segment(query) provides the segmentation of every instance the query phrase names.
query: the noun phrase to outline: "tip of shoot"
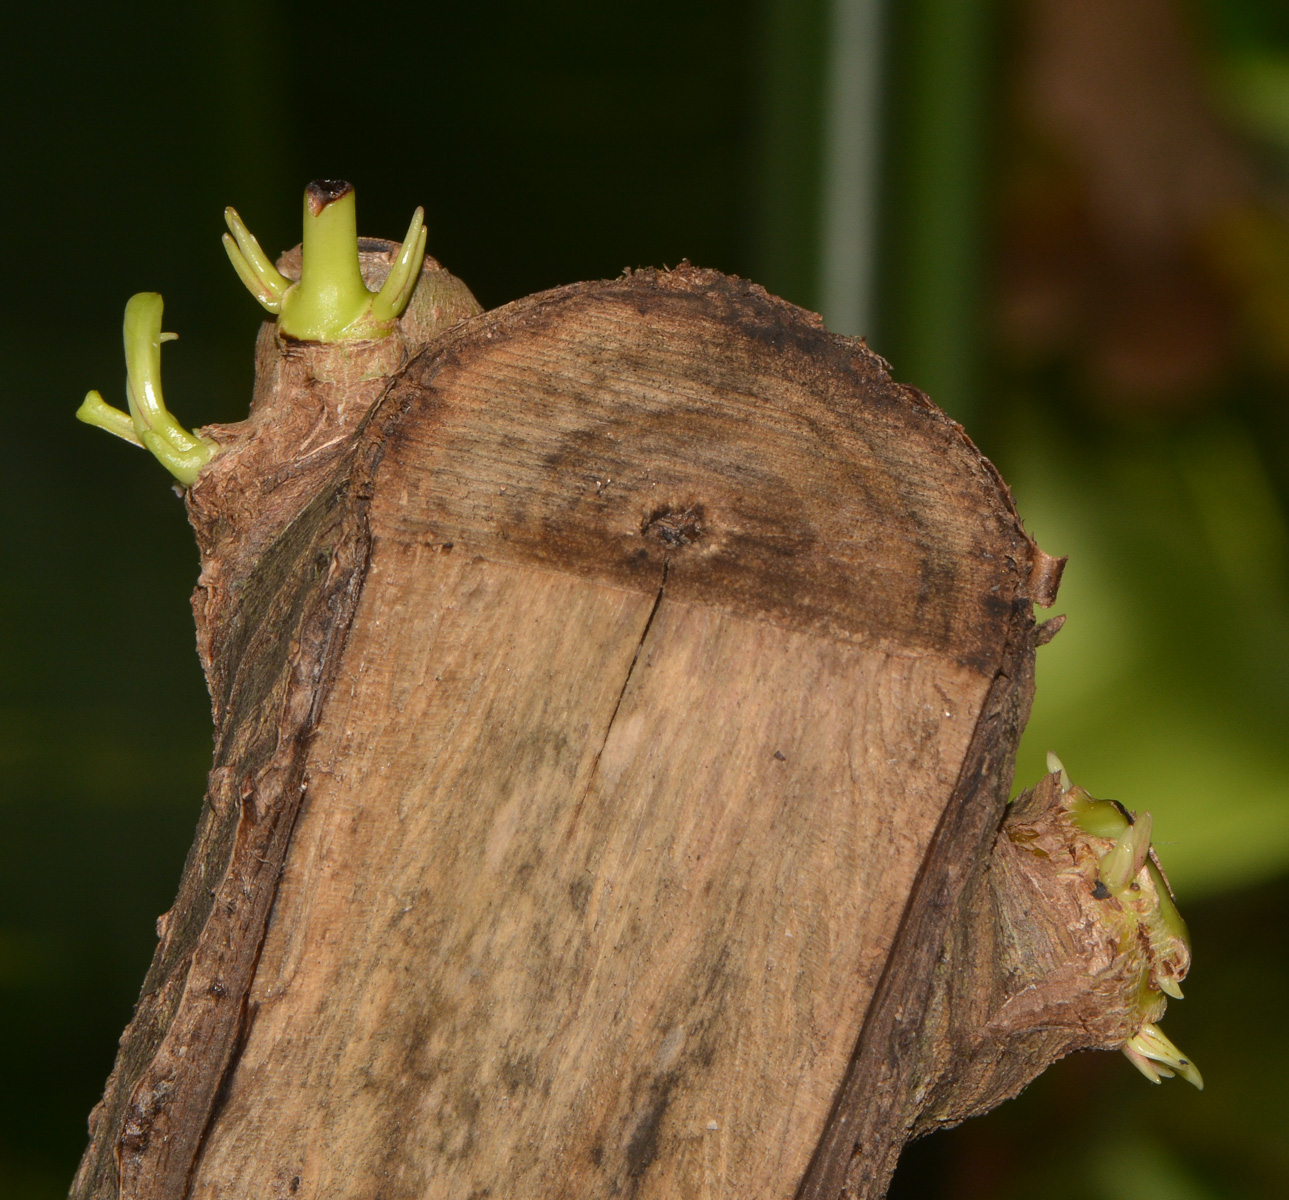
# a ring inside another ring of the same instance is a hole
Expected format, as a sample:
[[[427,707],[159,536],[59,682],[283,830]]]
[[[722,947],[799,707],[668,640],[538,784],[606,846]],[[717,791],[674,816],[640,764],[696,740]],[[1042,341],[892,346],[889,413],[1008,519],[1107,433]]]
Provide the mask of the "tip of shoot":
[[[298,341],[323,343],[382,338],[390,334],[407,306],[421,274],[426,242],[422,208],[416,210],[406,237],[383,286],[376,294],[366,288],[360,270],[354,189],[348,181],[325,179],[311,181],[305,189],[300,281],[287,280],[269,260],[232,207],[224,211],[230,233],[222,238],[232,266],[254,298],[268,311],[277,315],[279,332]]]
[[[306,186],[305,199],[312,216],[318,217],[326,207],[348,195],[354,191],[353,185],[345,180],[320,179],[312,181]]]
[[[1124,1045],[1123,1050],[1126,1056],[1148,1078],[1157,1083],[1161,1077],[1181,1076],[1199,1090],[1203,1090],[1204,1085],[1202,1076],[1192,1060],[1187,1057],[1163,1034],[1157,1024],[1145,1023],[1139,1032]]]

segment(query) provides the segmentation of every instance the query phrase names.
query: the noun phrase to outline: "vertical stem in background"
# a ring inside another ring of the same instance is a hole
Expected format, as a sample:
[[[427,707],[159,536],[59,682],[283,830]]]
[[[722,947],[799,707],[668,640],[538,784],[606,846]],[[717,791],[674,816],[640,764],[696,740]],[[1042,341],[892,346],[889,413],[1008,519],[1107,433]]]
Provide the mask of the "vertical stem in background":
[[[995,0],[910,0],[891,6],[883,0],[764,0],[761,11],[761,114],[754,255],[756,277],[771,290],[803,306],[821,309],[830,329],[864,336],[892,362],[897,378],[915,384],[958,419],[972,424],[976,416],[982,274],[983,182]]]
[[[760,6],[759,53],[756,73],[760,81],[759,130],[755,155],[753,257],[754,278],[773,292],[808,308],[818,307],[818,265],[821,133],[823,125],[826,14],[830,0],[763,0]]]
[[[827,40],[827,88],[824,114],[819,289],[821,310],[829,329],[852,336],[872,334],[882,131],[882,75],[884,16],[884,0],[831,0]]]
[[[996,10],[993,0],[913,0],[891,9],[896,21],[892,71],[892,183],[879,348],[892,362],[897,378],[920,387],[957,419],[970,424],[977,414],[976,379],[980,325],[983,224],[983,179],[991,42]]]

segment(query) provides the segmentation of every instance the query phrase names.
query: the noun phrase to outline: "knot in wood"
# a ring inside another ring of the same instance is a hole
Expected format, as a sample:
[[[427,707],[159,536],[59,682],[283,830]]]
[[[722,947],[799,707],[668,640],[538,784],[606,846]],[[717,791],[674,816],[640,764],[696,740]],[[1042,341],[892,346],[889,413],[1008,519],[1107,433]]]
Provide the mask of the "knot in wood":
[[[656,539],[668,548],[679,548],[691,545],[700,539],[705,531],[705,515],[702,506],[695,504],[683,508],[665,507],[653,511],[646,519],[642,527],[642,534]]]

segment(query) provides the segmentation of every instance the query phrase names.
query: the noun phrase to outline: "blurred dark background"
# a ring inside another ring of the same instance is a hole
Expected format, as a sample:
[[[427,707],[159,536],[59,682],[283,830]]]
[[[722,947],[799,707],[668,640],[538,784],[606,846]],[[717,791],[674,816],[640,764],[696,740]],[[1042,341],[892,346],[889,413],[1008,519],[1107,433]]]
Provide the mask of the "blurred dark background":
[[[1018,762],[1017,786],[1035,781],[1050,748],[1091,791],[1155,813],[1157,842],[1195,936],[1196,971],[1164,1027],[1203,1067],[1208,1090],[1150,1086],[1117,1054],[1076,1055],[996,1112],[909,1150],[894,1196],[1168,1200],[1289,1195],[1289,1042],[1284,1022],[1289,932],[1289,11],[1281,0],[673,0],[391,7],[233,0],[217,5],[29,5],[9,13],[0,60],[7,182],[0,191],[0,226],[7,231],[0,302],[0,504],[6,514],[0,592],[0,1198],[63,1195],[194,830],[210,748],[209,714],[187,606],[198,563],[181,505],[151,458],[71,419],[87,387],[122,405],[121,312],[131,292],[160,290],[179,342],[165,350],[166,399],[188,426],[244,414],[258,314],[217,244],[231,202],[272,253],[298,240],[300,189],[314,176],[354,180],[363,233],[400,238],[415,204],[426,205],[430,250],[492,307],[541,288],[684,259],[753,278],[868,342],[958,419],[1001,468],[1040,544],[1071,559],[1059,606],[1069,625],[1040,655],[1038,704]]]

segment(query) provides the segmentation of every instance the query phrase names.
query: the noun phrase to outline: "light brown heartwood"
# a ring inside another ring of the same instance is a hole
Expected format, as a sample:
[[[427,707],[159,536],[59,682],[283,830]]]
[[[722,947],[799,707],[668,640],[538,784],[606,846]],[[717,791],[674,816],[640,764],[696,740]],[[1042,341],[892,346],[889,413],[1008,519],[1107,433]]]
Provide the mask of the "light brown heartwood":
[[[687,267],[562,288],[478,315],[438,272],[452,304],[399,350],[308,348],[262,333],[252,419],[215,431],[224,449],[188,493],[204,566],[194,605],[216,716],[215,762],[198,835],[73,1189],[75,1197],[411,1200],[880,1197],[908,1137],[992,1106],[1071,1048],[1118,1045],[1134,1030],[1103,943],[1074,936],[1076,900],[1033,838],[999,837],[1038,646],[1057,626],[1035,626],[1033,604],[1051,605],[1061,568],[1026,536],[1004,483],[958,427],[858,341],[829,334],[816,318],[740,280]]]

